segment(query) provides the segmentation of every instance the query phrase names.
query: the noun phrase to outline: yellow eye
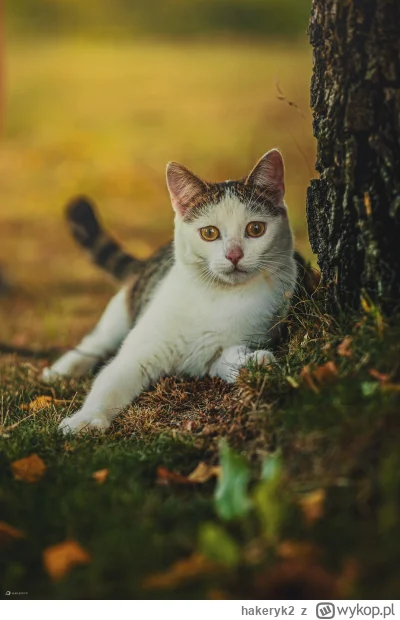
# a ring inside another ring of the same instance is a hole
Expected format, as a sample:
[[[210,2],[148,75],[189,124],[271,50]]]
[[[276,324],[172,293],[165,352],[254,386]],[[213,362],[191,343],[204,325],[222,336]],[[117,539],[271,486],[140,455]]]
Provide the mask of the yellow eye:
[[[200,234],[203,239],[207,241],[214,241],[220,237],[220,233],[219,229],[213,226],[208,226],[200,229]]]
[[[253,237],[261,237],[265,232],[266,227],[265,223],[261,222],[251,222],[247,225],[246,229],[246,232],[248,236]]]

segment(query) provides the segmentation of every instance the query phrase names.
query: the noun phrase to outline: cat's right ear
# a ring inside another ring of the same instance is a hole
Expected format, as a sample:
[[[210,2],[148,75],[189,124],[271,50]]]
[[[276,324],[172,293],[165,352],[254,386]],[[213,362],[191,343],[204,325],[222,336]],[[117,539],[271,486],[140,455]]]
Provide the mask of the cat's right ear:
[[[172,205],[175,211],[182,217],[193,207],[193,201],[207,190],[207,186],[203,181],[184,166],[175,162],[169,162],[167,166],[166,173],[167,184],[171,199]]]

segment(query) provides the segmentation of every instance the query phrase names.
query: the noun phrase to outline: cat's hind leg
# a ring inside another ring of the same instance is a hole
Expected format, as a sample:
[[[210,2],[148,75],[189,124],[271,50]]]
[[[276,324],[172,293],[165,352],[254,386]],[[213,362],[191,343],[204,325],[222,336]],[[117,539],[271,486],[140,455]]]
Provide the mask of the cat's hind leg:
[[[212,365],[209,372],[210,376],[218,376],[228,382],[233,383],[239,374],[241,368],[246,367],[251,361],[259,365],[267,365],[276,362],[275,358],[272,352],[267,350],[261,350],[251,351],[246,345],[238,345],[227,348],[223,351],[221,355]]]
[[[130,322],[126,297],[126,288],[119,291],[110,301],[95,328],[80,342],[76,348],[66,353],[51,366],[44,369],[41,377],[44,382],[50,383],[60,378],[70,377],[79,378],[90,372],[97,364],[116,352],[130,330]]]

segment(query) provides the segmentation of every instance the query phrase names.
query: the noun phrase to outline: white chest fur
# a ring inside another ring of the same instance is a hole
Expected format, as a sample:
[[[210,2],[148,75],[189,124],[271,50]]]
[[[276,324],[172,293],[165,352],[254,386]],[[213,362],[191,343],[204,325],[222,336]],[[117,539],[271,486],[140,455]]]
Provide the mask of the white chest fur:
[[[268,340],[268,331],[276,319],[276,315],[283,302],[281,289],[273,289],[267,279],[260,275],[240,286],[211,287],[198,282],[191,271],[179,265],[175,265],[156,293],[151,303],[135,328],[143,345],[155,336],[159,341],[160,350],[170,362],[167,366],[168,370],[196,375],[204,374],[207,364],[219,349],[225,349],[234,345],[249,345],[255,348],[259,343]]]

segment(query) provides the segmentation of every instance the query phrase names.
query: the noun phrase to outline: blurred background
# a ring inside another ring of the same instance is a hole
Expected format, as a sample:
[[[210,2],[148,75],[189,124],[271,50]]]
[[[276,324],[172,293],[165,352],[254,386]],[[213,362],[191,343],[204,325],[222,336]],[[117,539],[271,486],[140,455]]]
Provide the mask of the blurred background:
[[[128,248],[143,258],[171,236],[173,218],[164,179],[165,164],[173,158],[211,181],[242,177],[266,150],[278,146],[285,156],[287,199],[299,249],[310,258],[305,221],[305,194],[310,178],[314,176],[315,144],[312,136],[309,90],[312,60],[306,32],[311,0],[100,0],[85,3],[80,0],[2,0],[1,11],[2,34],[0,188],[0,268],[10,287],[0,299],[0,340],[28,346],[71,345],[95,322],[114,287],[72,242],[62,218],[65,202],[75,193],[86,193],[96,199],[105,223]]]

